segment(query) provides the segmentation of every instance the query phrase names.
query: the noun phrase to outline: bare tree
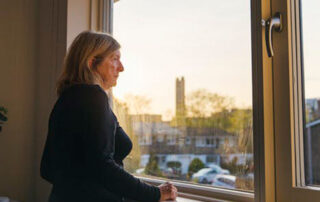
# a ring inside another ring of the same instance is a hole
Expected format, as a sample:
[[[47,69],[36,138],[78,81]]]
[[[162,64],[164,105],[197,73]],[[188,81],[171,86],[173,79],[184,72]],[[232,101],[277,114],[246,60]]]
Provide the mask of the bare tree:
[[[150,107],[151,99],[148,98],[144,96],[140,95],[126,94],[128,95],[125,95],[124,101],[129,110],[129,113],[132,114],[143,114],[147,113],[150,109]]]

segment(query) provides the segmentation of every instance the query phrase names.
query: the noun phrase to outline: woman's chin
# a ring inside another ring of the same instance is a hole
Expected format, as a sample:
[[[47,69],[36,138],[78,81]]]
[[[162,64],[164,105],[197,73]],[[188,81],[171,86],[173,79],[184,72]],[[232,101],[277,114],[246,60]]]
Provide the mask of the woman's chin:
[[[115,81],[112,85],[112,87],[115,87],[117,85],[117,81]]]

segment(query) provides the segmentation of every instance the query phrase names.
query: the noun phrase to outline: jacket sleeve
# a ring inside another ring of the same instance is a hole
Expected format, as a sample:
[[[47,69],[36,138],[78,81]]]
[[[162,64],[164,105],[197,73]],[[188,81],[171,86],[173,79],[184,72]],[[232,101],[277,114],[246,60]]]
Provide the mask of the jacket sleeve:
[[[96,90],[91,92],[85,105],[85,111],[86,129],[83,136],[84,140],[85,166],[93,178],[97,180],[107,189],[119,195],[136,200],[150,202],[159,201],[160,197],[160,191],[158,187],[152,186],[144,183],[127,172],[116,163],[114,159],[115,143],[115,134],[117,127],[117,121],[109,106],[106,94],[101,90]]]

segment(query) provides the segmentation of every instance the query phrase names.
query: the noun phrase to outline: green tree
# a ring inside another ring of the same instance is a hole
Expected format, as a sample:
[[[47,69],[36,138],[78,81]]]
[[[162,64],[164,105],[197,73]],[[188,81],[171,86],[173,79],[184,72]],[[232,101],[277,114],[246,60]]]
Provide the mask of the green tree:
[[[154,153],[150,153],[149,160],[146,166],[145,170],[145,174],[149,175],[158,176],[162,176],[162,173],[158,165],[158,159]]]
[[[253,109],[250,108],[246,109],[233,109],[232,113],[230,121],[231,121],[231,125],[227,132],[230,132],[238,135],[239,139],[238,140],[238,146],[240,151],[246,153],[252,153],[253,151],[253,133],[252,126],[253,128],[252,119],[253,115],[252,114],[252,110]]]
[[[223,109],[222,111],[212,114],[210,118],[209,117],[211,127],[212,127],[223,130],[229,132],[230,132],[229,130],[232,126],[232,119],[231,121],[232,114],[232,110]]]
[[[215,128],[219,128],[225,130],[230,127],[230,115],[231,110],[234,106],[234,100],[231,98],[226,96],[222,96],[216,93],[209,92],[205,89],[200,89],[190,93],[187,97],[186,104],[187,102],[187,108],[186,106],[188,117],[186,120],[186,126],[191,127],[204,128],[202,127]]]
[[[195,173],[206,166],[204,164],[199,158],[194,158],[189,165],[188,170],[188,178],[189,178]]]
[[[213,114],[219,112],[221,112],[225,110],[231,110],[234,105],[234,100],[231,98],[226,96],[222,96],[216,93],[212,93],[208,91],[205,89],[200,89],[190,93],[187,97],[187,108],[188,116],[192,117],[196,117],[200,118],[209,117]]]

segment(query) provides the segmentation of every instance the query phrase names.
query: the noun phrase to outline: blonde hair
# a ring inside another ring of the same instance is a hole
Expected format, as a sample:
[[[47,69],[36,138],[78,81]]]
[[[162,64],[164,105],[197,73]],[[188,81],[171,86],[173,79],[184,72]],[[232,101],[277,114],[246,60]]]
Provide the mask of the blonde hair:
[[[101,33],[89,31],[84,31],[77,36],[72,43],[64,59],[63,69],[57,83],[57,91],[58,97],[67,88],[75,84],[102,84],[102,79],[96,70],[98,65],[102,62],[104,58],[108,56],[113,52],[120,49],[120,44],[111,36],[105,33]],[[90,60],[93,62],[90,64]]]

